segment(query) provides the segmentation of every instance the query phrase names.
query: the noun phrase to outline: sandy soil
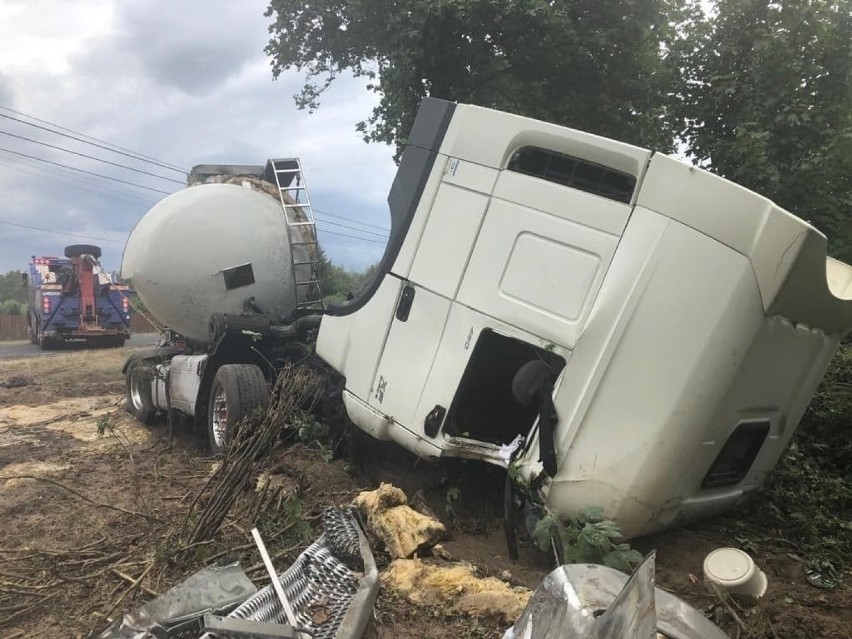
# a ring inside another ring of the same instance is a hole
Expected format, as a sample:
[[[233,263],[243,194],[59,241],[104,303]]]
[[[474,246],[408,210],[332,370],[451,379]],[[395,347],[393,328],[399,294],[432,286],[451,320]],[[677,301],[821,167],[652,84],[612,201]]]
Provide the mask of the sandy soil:
[[[255,520],[229,519],[215,540],[192,547],[182,540],[181,529],[195,497],[208,480],[215,461],[207,456],[203,436],[179,429],[169,450],[163,426],[142,426],[123,411],[123,384],[120,368],[127,353],[119,351],[68,352],[46,359],[0,360],[0,638],[37,637],[86,637],[121,611],[135,607],[232,548],[259,584],[264,582],[246,530],[259,523],[273,539],[270,545],[285,566],[317,532],[311,528],[325,505],[346,503],[360,490],[390,479],[405,490],[414,506],[442,518],[450,533],[442,545],[453,559],[474,563],[481,573],[533,588],[551,567],[550,558],[524,543],[518,563],[507,559],[501,519],[502,480],[498,471],[472,463],[425,465],[381,446],[351,459],[326,460],[321,450],[300,444],[281,448],[266,463],[267,469],[286,478],[299,508],[254,514]],[[724,627],[733,637],[846,638],[852,625],[852,592],[848,586],[825,592],[805,583],[803,563],[791,554],[760,552],[754,557],[770,578],[769,592],[759,603],[733,602],[744,631],[725,614]],[[678,530],[633,542],[642,552],[657,548],[658,584],[711,614],[725,612],[701,585],[701,564],[708,551],[737,541],[724,538],[713,521],[692,530]],[[469,619],[442,607],[414,606],[386,589],[380,594],[375,617],[366,637],[501,637],[506,626],[492,619]],[[298,535],[280,522],[295,518],[305,525]],[[461,496],[448,505],[447,490],[458,487]]]

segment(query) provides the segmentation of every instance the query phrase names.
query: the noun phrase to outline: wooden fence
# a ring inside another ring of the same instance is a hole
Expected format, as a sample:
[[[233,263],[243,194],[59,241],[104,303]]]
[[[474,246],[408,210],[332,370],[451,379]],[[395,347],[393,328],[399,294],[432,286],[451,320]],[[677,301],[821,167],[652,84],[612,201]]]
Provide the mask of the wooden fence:
[[[0,341],[27,340],[29,339],[27,331],[27,319],[26,315],[0,315]]]
[[[27,320],[26,315],[0,315],[0,341],[13,341],[28,340],[29,338],[27,331]],[[138,313],[133,313],[131,320],[131,333],[153,333],[160,332],[147,319]]]
[[[131,317],[131,334],[148,333],[159,333],[160,329],[155,326],[145,317],[138,312],[134,312]]]

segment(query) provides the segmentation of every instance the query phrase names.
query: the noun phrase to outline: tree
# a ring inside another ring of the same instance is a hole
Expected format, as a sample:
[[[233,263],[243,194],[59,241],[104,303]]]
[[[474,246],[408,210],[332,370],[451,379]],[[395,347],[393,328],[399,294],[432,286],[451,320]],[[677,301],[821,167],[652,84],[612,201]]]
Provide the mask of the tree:
[[[682,37],[673,47],[673,57],[683,72],[676,112],[684,123],[682,135],[694,160],[719,174],[768,197],[800,217],[809,220],[829,237],[831,251],[839,257],[852,260],[852,0],[718,0],[715,12],[707,17],[696,14],[679,30]]]
[[[25,303],[10,299],[0,302],[0,315],[23,315],[27,313],[27,304]]]
[[[304,86],[295,98],[298,106],[312,110],[319,106],[319,98],[337,76],[346,71],[373,81],[368,87],[382,97],[369,118],[357,125],[367,140],[396,144],[398,151],[404,143],[422,98],[429,96],[501,109],[660,149],[670,150],[674,138],[665,103],[673,74],[664,61],[663,44],[672,34],[672,15],[681,3],[676,0],[402,0],[391,2],[376,0],[317,0],[308,4],[297,0],[271,0],[266,15],[274,18],[270,27],[271,38],[266,50],[271,58],[274,77],[291,68],[307,71]]]
[[[334,264],[327,256],[323,249],[319,246],[319,274],[324,300],[328,303],[336,304],[345,302],[350,294],[356,295],[373,274],[377,268],[374,264],[361,272],[348,270],[343,267]]]
[[[0,302],[8,300],[12,300],[26,304],[27,300],[27,289],[21,285],[21,271],[15,270],[11,270],[4,274],[0,274]]]

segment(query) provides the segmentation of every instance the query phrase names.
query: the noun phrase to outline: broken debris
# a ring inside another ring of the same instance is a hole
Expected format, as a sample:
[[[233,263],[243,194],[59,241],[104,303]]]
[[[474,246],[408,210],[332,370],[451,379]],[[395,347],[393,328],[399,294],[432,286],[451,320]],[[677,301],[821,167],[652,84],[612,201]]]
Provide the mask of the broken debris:
[[[361,492],[354,500],[354,504],[366,519],[368,527],[385,545],[387,552],[394,558],[408,558],[419,550],[432,547],[442,539],[446,531],[444,525],[436,519],[419,513],[407,505],[407,499],[404,492],[391,484],[382,483],[377,490]]]
[[[457,564],[450,566],[440,566],[427,563],[419,559],[396,559],[381,576],[382,583],[399,591],[413,604],[451,605],[454,610],[475,617],[490,617],[511,621],[518,618],[532,595],[530,590],[520,587],[514,587],[494,577],[481,578],[476,575],[474,567],[466,564]]]

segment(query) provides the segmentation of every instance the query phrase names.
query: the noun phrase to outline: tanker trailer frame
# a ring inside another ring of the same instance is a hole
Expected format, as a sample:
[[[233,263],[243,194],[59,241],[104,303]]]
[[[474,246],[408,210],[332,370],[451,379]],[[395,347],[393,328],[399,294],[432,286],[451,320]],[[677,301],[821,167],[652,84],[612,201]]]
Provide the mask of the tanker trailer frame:
[[[329,373],[323,409],[378,439],[394,442],[423,458],[462,457],[503,466],[531,500],[568,516],[595,505],[620,524],[627,538],[727,510],[761,485],[785,448],[842,337],[852,326],[852,267],[826,256],[826,237],[805,222],[748,189],[655,152],[556,125],[478,107],[427,99],[421,106],[388,198],[391,215],[391,238],[374,277],[352,300],[336,307],[299,309],[297,303],[280,319],[246,287],[241,308],[217,316],[194,349],[175,357],[179,344],[151,356],[172,361],[167,375],[139,386],[156,397],[156,405],[211,419],[217,410],[216,394],[222,386],[260,406],[264,380],[274,378],[276,360],[308,358]],[[210,199],[181,213],[209,215],[218,205],[243,212],[235,192],[202,185]],[[274,253],[262,248],[250,258],[219,264],[221,289],[226,271],[251,262],[255,270]],[[133,233],[124,256],[140,255]],[[145,293],[142,280],[130,274],[141,296]],[[128,375],[129,404],[137,389]],[[187,284],[191,298],[198,281]]]

